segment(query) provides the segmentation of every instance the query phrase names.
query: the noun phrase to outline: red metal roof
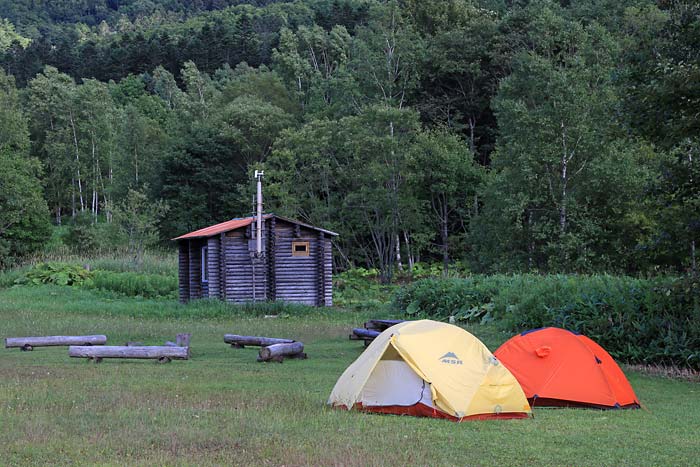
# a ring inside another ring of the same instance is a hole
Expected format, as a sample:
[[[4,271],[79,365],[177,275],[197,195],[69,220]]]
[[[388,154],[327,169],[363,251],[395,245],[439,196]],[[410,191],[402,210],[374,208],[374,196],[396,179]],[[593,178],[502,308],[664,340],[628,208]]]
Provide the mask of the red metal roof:
[[[199,238],[208,237],[228,231],[233,230],[250,225],[255,220],[254,216],[245,218],[234,219],[221,223],[191,232],[175,238],[172,240],[179,240],[193,238]]]
[[[213,236],[225,232],[248,226],[255,221],[255,217],[247,217],[234,219],[194,231],[172,239],[173,240],[179,240],[195,238],[204,238]],[[295,220],[272,214],[265,214],[262,218],[267,219],[274,217],[281,220],[319,231],[327,233],[333,236],[337,236],[337,233],[306,224]]]

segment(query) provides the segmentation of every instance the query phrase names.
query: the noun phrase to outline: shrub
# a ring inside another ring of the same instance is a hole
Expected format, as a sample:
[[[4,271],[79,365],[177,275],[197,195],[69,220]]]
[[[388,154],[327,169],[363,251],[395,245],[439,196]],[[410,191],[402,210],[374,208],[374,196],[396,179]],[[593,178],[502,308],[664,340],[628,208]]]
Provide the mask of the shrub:
[[[32,284],[36,285],[43,284],[51,284],[69,286],[73,286],[89,284],[91,280],[91,273],[82,266],[72,264],[52,262],[41,263],[34,266],[22,277],[15,280],[16,284]]]
[[[371,308],[377,310],[381,308],[391,297],[395,286],[379,284],[379,272],[375,269],[354,268],[335,275],[334,278],[333,299],[336,306],[348,308],[360,308],[364,309]]]
[[[114,292],[128,296],[138,296],[146,298],[154,298],[163,297],[172,298],[176,297],[178,282],[177,277],[168,275],[154,274],[147,274],[132,272],[118,272],[99,270],[93,272],[93,280],[91,286],[98,289]]]
[[[464,279],[430,279],[417,281],[397,291],[392,301],[393,309],[408,315],[444,319],[452,316],[458,320],[474,321],[496,318],[509,330],[519,332],[529,329],[548,326],[556,326],[580,332],[597,341],[615,357],[631,362],[676,364],[694,368],[700,367],[700,286],[696,279],[662,278],[648,280],[602,275],[593,276],[555,275],[549,276],[517,275],[513,276],[476,276]]]
[[[493,307],[488,289],[485,285],[475,278],[466,279],[428,279],[420,280],[398,290],[393,298],[392,305],[395,310],[417,317],[421,316],[442,319],[453,317],[459,321],[490,320],[492,316]]]

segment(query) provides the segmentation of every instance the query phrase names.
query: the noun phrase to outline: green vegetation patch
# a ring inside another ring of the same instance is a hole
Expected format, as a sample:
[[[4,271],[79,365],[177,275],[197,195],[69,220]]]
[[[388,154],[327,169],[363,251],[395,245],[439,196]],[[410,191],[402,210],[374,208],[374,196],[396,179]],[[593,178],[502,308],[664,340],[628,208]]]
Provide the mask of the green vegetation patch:
[[[99,365],[68,358],[66,348],[43,348],[30,352],[0,349],[0,458],[5,465],[331,465],[414,465],[527,466],[692,465],[695,461],[700,413],[697,384],[627,373],[646,410],[614,411],[536,409],[534,419],[457,423],[423,418],[373,415],[326,408],[325,402],[340,373],[364,350],[361,343],[347,340],[348,329],[369,317],[366,313],[336,312],[270,319],[236,312],[237,307],[226,305],[229,315],[219,315],[214,303],[181,306],[173,300],[109,299],[90,290],[72,287],[42,286],[0,289],[0,319],[3,335],[106,333],[109,343],[119,344],[131,340],[157,345],[181,332],[192,332],[192,360],[159,365],[149,361],[106,360]],[[223,333],[293,337],[303,341],[310,359],[265,364],[256,362],[257,349],[234,349],[223,343]],[[466,328],[494,349],[510,336],[493,326],[470,325]],[[147,318],[133,318],[131,313],[146,313]],[[162,309],[162,319],[152,311]]]
[[[92,275],[92,286],[98,289],[119,293],[127,296],[153,298],[161,297],[172,298],[176,297],[178,282],[177,277],[168,275],[152,274],[147,274],[132,272],[119,272],[96,270]]]
[[[474,276],[462,279],[427,279],[414,282],[397,291],[392,302],[393,311],[413,317],[427,317],[444,320],[450,317],[458,321],[473,322],[489,322],[497,318],[507,330],[515,332],[547,326],[555,326],[578,331],[596,340],[615,357],[630,362],[673,364],[696,369],[700,367],[700,284],[690,278],[658,278],[648,280],[606,275],[583,276],[575,275],[497,275],[493,276]]]

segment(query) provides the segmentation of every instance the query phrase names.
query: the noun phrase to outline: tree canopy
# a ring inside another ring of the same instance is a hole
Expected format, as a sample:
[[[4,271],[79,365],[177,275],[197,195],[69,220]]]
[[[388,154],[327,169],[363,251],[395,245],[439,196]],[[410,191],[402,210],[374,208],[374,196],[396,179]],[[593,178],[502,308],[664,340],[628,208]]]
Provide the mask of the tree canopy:
[[[252,170],[265,169],[265,208],[337,231],[335,266],[341,268],[359,265],[378,268],[384,281],[419,261],[441,261],[446,274],[455,261],[472,271],[537,271],[649,273],[659,271],[697,271],[696,246],[700,232],[698,128],[700,120],[700,6],[688,0],[560,0],[449,0],[429,3],[411,0],[179,1],[0,1],[0,204],[0,258],[15,258],[37,248],[37,239],[46,235],[48,211],[54,224],[86,222],[96,228],[119,220],[129,199],[143,206],[169,206],[168,215],[147,223],[149,244],[155,228],[162,244],[177,234],[252,212]]]

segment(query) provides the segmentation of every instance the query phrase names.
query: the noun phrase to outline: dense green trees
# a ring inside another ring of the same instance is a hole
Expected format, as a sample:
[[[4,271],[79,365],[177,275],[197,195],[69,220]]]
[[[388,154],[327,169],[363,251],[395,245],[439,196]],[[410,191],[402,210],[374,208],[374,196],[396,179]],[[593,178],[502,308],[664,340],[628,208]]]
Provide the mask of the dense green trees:
[[[0,119],[4,136],[23,142],[2,145],[7,173],[23,173],[24,188],[12,192],[41,198],[40,177],[54,223],[79,222],[91,227],[118,223],[126,200],[170,208],[157,224],[161,239],[252,211],[251,170],[264,168],[266,209],[338,230],[336,264],[376,266],[384,280],[424,259],[441,261],[446,274],[455,259],[476,271],[619,271],[642,273],[657,270],[696,271],[700,224],[698,152],[699,8],[690,1],[608,0],[506,2],[487,0],[416,1],[412,0],[317,0],[238,2],[104,1],[54,3],[1,1],[0,66],[24,88],[20,93],[7,83]],[[0,192],[12,204],[7,187]]]
[[[0,268],[11,265],[18,259],[37,250],[47,239],[50,233],[46,203],[43,198],[39,179],[41,171],[38,161],[29,157],[29,134],[27,126],[27,119],[20,108],[18,94],[12,77],[8,76],[0,69]]]

